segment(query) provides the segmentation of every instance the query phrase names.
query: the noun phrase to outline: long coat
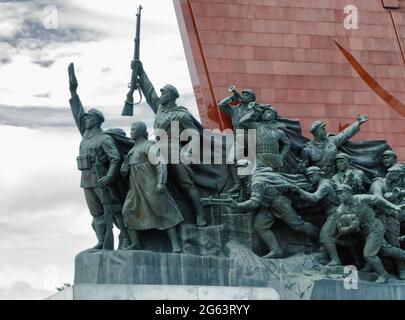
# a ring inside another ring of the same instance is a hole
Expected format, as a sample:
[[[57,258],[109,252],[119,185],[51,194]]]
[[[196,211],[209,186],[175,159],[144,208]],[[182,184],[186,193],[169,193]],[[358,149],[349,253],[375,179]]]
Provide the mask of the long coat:
[[[174,200],[168,191],[161,193],[156,192],[157,183],[165,183],[165,169],[164,165],[152,165],[149,160],[148,155],[150,149],[155,143],[146,139],[136,145],[128,152],[129,176],[129,190],[123,208],[123,215],[128,228],[134,230],[147,230],[152,229],[165,230],[177,225],[183,221],[183,217]]]

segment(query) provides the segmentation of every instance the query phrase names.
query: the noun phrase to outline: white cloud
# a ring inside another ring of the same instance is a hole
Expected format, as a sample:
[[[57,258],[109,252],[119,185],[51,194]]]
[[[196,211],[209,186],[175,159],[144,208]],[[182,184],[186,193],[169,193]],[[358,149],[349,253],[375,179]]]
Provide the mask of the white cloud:
[[[22,281],[14,281],[11,285],[4,287],[0,287],[0,300],[31,300],[42,299],[48,296],[53,292],[42,289],[33,288],[28,282]]]
[[[75,163],[80,137],[75,127],[61,128],[46,128],[47,118],[51,127],[72,123],[60,109],[67,107],[69,96],[67,77],[67,67],[70,62],[75,62],[79,83],[79,93],[86,108],[103,106],[108,118],[107,127],[117,122],[127,90],[127,84],[130,79],[130,62],[132,58],[135,23],[136,1],[55,1],[41,0],[36,2],[24,1],[6,4],[0,2],[0,104],[18,108],[25,108],[26,114],[19,119],[16,110],[2,108],[7,113],[0,113],[0,131],[2,151],[0,166],[0,284],[0,298],[42,298],[50,293],[44,287],[47,267],[55,265],[58,272],[56,283],[60,286],[65,282],[73,283],[74,258],[77,253],[93,245],[96,240],[90,225],[91,219],[79,186],[80,176]],[[194,115],[198,116],[192,86],[174,11],[172,0],[147,1],[144,6],[142,28],[141,58],[145,68],[157,89],[168,82],[176,85],[182,95],[178,103],[187,106]],[[63,37],[59,38],[40,27],[44,5],[55,2],[60,10],[59,23]],[[151,125],[154,114],[143,105],[136,108],[136,116],[121,121],[123,128],[127,130],[130,122],[142,120]],[[40,107],[59,108],[60,113],[46,113],[46,109]],[[32,34],[33,38],[21,38],[21,32],[28,36]],[[4,126],[8,122],[21,127]],[[38,130],[23,127],[43,127]],[[97,35],[92,41],[88,35]],[[55,121],[60,115],[64,120]],[[36,111],[30,107],[38,107]]]
[[[75,63],[80,85],[79,89],[84,101],[90,105],[120,106],[124,101],[130,76],[130,64],[133,54],[136,4],[132,1],[75,1],[64,2],[60,10],[59,26],[62,30],[72,28],[76,30],[89,30],[104,35],[91,41],[57,42],[49,41],[41,48],[12,48],[8,43],[3,43],[4,51],[10,53],[13,49],[12,62],[0,67],[0,103],[5,105],[20,106],[46,106],[57,107],[66,106],[69,98],[67,79],[67,67],[70,62]],[[158,88],[169,82],[178,87],[180,93],[186,95],[194,95],[173,6],[171,0],[150,1],[144,5],[141,32],[141,59],[154,85]],[[50,30],[43,29],[35,31],[45,39]],[[52,64],[45,69],[34,61],[44,61]],[[195,102],[187,106],[196,115],[198,115]],[[17,27],[18,23],[11,20],[6,22]],[[42,5],[35,9],[42,14]],[[40,17],[40,13],[30,13]],[[102,71],[108,69],[108,74]]]

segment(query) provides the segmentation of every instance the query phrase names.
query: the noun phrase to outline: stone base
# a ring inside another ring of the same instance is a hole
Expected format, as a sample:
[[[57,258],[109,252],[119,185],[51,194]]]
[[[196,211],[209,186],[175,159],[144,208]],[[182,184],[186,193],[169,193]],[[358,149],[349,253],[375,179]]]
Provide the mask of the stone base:
[[[373,283],[377,276],[372,273],[358,273],[358,289],[349,282],[353,289],[347,288],[348,269],[341,267],[327,267],[318,263],[315,254],[301,254],[282,259],[263,259],[253,253],[251,249],[236,242],[231,241],[226,244],[223,257],[201,256],[189,254],[162,253],[147,251],[115,251],[89,250],[81,253],[76,257],[75,266],[75,286],[90,285],[89,292],[98,291],[92,288],[107,288],[105,293],[99,292],[97,297],[108,299],[127,299],[132,298],[126,292],[137,292],[139,286],[150,285],[160,286],[158,290],[166,286],[185,288],[185,286],[211,287],[214,291],[209,291],[212,299],[216,298],[216,293],[224,288],[239,287],[240,293],[247,294],[254,288],[259,288],[276,290],[281,299],[405,299],[405,281],[400,281],[393,278],[389,284],[379,284]],[[181,290],[178,298],[186,299]],[[126,290],[116,284],[130,286]],[[194,296],[201,290],[194,288]],[[153,299],[159,299],[160,295],[156,295]],[[124,292],[115,296],[115,292]],[[175,299],[174,296],[167,297]]]
[[[269,288],[241,287],[196,286],[145,285],[133,285],[77,284],[47,298],[46,300],[279,300],[280,297],[276,290]]]

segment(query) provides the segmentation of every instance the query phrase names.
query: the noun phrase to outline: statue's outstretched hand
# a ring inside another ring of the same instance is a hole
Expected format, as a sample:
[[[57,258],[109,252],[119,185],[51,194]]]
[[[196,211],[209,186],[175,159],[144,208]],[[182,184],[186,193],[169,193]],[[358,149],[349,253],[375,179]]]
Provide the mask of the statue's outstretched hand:
[[[72,93],[76,93],[78,86],[78,82],[75,73],[74,68],[74,64],[72,63],[70,63],[68,68],[69,82],[69,88],[71,92]]]
[[[362,115],[358,114],[356,119],[359,123],[360,124],[367,122],[369,120],[369,116],[367,115]]]

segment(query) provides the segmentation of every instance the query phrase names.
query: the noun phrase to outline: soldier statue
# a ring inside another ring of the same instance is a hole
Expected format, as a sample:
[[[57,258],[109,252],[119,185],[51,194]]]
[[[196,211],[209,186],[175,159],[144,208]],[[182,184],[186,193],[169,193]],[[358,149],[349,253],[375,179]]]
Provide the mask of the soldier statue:
[[[326,129],[326,124],[321,121],[315,121],[311,126],[310,131],[315,138],[304,145],[301,155],[301,166],[302,168],[310,166],[318,166],[324,172],[326,177],[331,178],[336,173],[335,160],[339,148],[359,131],[362,124],[368,121],[369,117],[366,115],[358,115],[355,122],[343,131],[336,135],[328,135]]]
[[[237,130],[246,129],[245,126],[241,126],[240,121],[246,116],[252,113],[256,108],[256,95],[254,91],[250,89],[243,90],[241,94],[233,88],[233,95],[230,96],[222,100],[218,105],[220,109],[230,116],[234,132],[235,134]],[[244,144],[243,146],[239,140],[235,140],[233,147],[230,152],[233,159],[236,162],[244,157],[243,152],[245,146],[248,145],[246,131],[244,131]],[[229,193],[238,192],[242,189],[242,183],[237,173],[235,166],[230,166],[230,170],[234,181],[234,186],[228,191]],[[232,105],[236,103],[236,105]]]
[[[169,84],[165,85],[160,91],[162,96],[158,96],[153,85],[149,79],[142,64],[139,60],[134,62],[138,65],[140,86],[148,104],[155,114],[154,128],[155,132],[161,130],[167,134],[166,140],[162,139],[158,141],[161,148],[165,149],[170,153],[177,153],[174,158],[167,159],[168,165],[169,175],[173,175],[173,180],[181,191],[188,199],[195,214],[197,226],[202,227],[207,225],[204,209],[200,201],[200,193],[195,184],[192,174],[185,164],[179,162],[177,159],[183,158],[183,154],[179,154],[179,150],[171,149],[172,145],[187,147],[194,152],[197,146],[190,146],[202,137],[199,134],[201,129],[198,123],[186,108],[177,105],[176,101],[179,96],[177,89],[173,86]],[[194,132],[195,134],[188,143],[181,141],[180,136],[186,129],[189,133]],[[179,126],[179,131],[178,135],[172,136],[171,123],[177,122]]]
[[[181,252],[176,226],[183,222],[183,218],[179,209],[173,198],[166,187],[167,177],[167,165],[163,162],[157,165],[152,164],[149,157],[158,156],[158,150],[153,150],[156,143],[148,139],[148,134],[146,126],[144,122],[134,122],[131,127],[131,137],[135,142],[134,147],[128,152],[128,159],[121,165],[121,173],[125,176],[129,175],[129,181],[130,187],[125,200],[123,208],[123,214],[128,230],[132,245],[129,249],[136,249],[140,248],[140,242],[136,231],[155,229],[166,231],[172,246],[172,251],[175,253]]]
[[[389,256],[394,256],[398,259],[405,260],[405,252],[397,248],[393,248],[384,242],[385,229],[381,221],[376,216],[373,208],[382,208],[395,211],[401,211],[404,207],[393,204],[381,197],[373,195],[354,195],[350,186],[343,184],[339,184],[336,188],[337,195],[341,203],[337,210],[337,226],[339,235],[342,235],[360,231],[364,238],[365,242],[363,254],[365,260],[379,276],[376,282],[386,283],[389,279],[389,275],[382,263],[378,255],[381,250],[381,254]]]
[[[88,208],[93,218],[92,225],[97,237],[98,243],[92,248],[97,249],[102,249],[104,244],[104,240],[106,233],[106,225],[104,219],[104,212],[101,188],[109,187],[112,200],[112,208],[114,215],[114,219],[120,230],[120,243],[119,248],[127,247],[131,245],[125,226],[121,212],[122,206],[118,192],[112,185],[119,174],[122,158],[113,138],[105,133],[101,128],[104,118],[103,114],[98,110],[93,108],[85,112],[77,92],[78,84],[74,69],[74,65],[70,64],[68,69],[69,75],[69,83],[71,98],[69,101],[73,116],[82,138],[77,159],[78,168],[81,172],[81,187],[83,189]],[[95,167],[97,157],[103,162],[106,174],[100,178]]]
[[[374,180],[370,188],[370,193],[380,197],[382,197],[395,204],[399,205],[403,203],[403,191],[405,187],[403,180],[404,173],[403,175],[402,165],[396,164],[388,168],[387,177]],[[400,234],[400,222],[398,218],[398,213],[394,210],[385,208],[381,208],[376,211],[377,216],[381,221],[385,228],[385,238],[388,243],[394,247],[400,248],[400,244],[399,240]],[[405,280],[405,263],[401,261],[397,261],[398,270],[400,279]]]
[[[391,167],[397,163],[397,156],[395,152],[391,150],[385,150],[381,155],[381,160],[383,164],[387,171],[390,167]]]
[[[321,229],[319,238],[322,246],[321,251],[323,255],[322,258],[327,258],[324,256],[328,255],[330,259],[328,266],[337,266],[341,265],[336,246],[337,229],[336,226],[336,210],[340,204],[333,186],[329,180],[323,177],[324,174],[319,167],[308,167],[306,174],[307,178],[315,190],[314,192],[309,192],[302,189],[297,186],[292,187],[293,191],[299,194],[300,197],[307,201],[317,204],[317,206],[325,212],[326,216],[326,220]]]
[[[281,175],[275,172],[269,167],[267,168],[257,168],[252,175],[243,175],[240,179],[250,179],[250,199],[240,203],[233,202],[233,207],[243,211],[258,210],[255,220],[255,229],[270,250],[268,254],[263,257],[267,259],[276,258],[280,258],[283,254],[275,236],[271,229],[273,225],[278,219],[282,221],[293,230],[304,233],[312,238],[317,239],[319,234],[318,228],[312,224],[303,220],[301,216],[296,212],[292,206],[292,201],[284,195],[291,189],[291,184],[271,184],[270,181],[284,181]],[[245,160],[239,160],[236,166],[249,166],[249,161]]]
[[[356,169],[351,167],[351,160],[350,156],[342,152],[337,154],[335,160],[336,164],[337,172],[332,178],[332,182],[336,185],[341,184],[345,184],[349,185],[352,189],[354,194],[362,194],[366,193],[366,188],[365,184],[369,182],[367,177],[362,170]]]
[[[272,106],[259,110],[260,115],[258,121],[248,119],[244,121],[244,118],[240,122],[241,126],[256,130],[256,167],[271,167],[275,171],[282,171],[284,164],[284,160],[290,150],[291,143],[287,136],[281,128],[281,124],[276,121],[278,115],[276,110]]]

